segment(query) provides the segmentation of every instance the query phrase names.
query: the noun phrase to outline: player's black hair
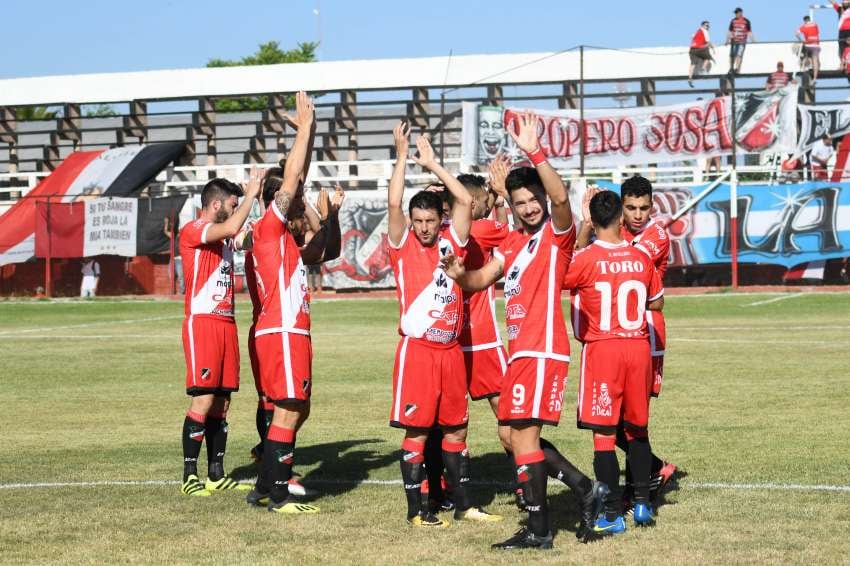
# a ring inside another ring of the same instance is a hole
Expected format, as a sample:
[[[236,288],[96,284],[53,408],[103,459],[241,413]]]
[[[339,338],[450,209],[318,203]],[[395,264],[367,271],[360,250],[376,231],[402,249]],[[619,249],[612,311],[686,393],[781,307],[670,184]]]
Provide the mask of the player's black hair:
[[[639,175],[634,176],[629,178],[622,183],[620,193],[621,198],[624,199],[628,196],[639,198],[647,195],[652,199],[652,185],[649,180]]]
[[[809,22],[811,20],[810,16],[806,15],[805,15],[803,19],[805,22]]]
[[[439,194],[434,192],[423,190],[412,197],[409,203],[409,213],[412,217],[412,209],[417,208],[423,210],[434,210],[438,217],[442,217],[443,206],[443,202]]]
[[[623,210],[621,198],[613,191],[604,190],[596,194],[590,201],[589,206],[591,217],[593,224],[601,228],[606,228],[619,221]]]
[[[521,188],[525,188],[534,194],[537,199],[545,209],[546,197],[545,190],[537,170],[531,167],[518,167],[511,170],[507,176],[505,181],[505,185],[508,192],[511,193]]]
[[[486,191],[486,186],[487,184],[485,178],[479,175],[473,174],[461,174],[457,176],[457,180],[469,191],[480,190]]]
[[[262,192],[262,197],[264,204],[268,207],[274,199],[276,193],[282,185],[284,170],[282,166],[278,167],[274,167],[268,170],[267,171],[263,179]]]
[[[217,200],[223,200],[231,196],[243,197],[244,193],[240,186],[226,179],[221,178],[217,178],[208,182],[204,187],[201,194],[201,204],[204,209],[213,202]]]

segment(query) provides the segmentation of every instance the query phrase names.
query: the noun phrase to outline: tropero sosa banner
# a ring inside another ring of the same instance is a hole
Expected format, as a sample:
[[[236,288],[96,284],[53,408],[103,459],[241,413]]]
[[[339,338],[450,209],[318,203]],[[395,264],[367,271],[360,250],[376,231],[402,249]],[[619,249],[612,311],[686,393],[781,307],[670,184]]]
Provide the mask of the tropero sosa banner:
[[[592,168],[603,168],[638,164],[667,163],[732,154],[732,103],[730,95],[676,105],[615,109],[585,109],[585,166]],[[739,152],[794,152],[797,145],[797,85],[790,85],[777,91],[737,94],[735,106]],[[508,130],[518,131],[517,116],[523,109],[464,102],[462,158],[466,165],[485,165],[502,151],[519,160],[524,158],[508,134]],[[574,109],[564,110],[534,110],[538,115],[538,134],[541,148],[556,168],[579,168],[581,151],[580,112]]]

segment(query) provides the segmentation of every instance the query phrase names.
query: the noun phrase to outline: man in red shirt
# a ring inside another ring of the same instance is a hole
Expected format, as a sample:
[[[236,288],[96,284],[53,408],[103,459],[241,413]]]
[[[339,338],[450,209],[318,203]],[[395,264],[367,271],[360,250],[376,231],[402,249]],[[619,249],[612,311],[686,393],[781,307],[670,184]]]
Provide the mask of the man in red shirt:
[[[694,74],[706,74],[710,71],[713,58],[712,53],[715,49],[710,40],[710,23],[707,21],[703,21],[698,29],[692,37],[689,54],[690,58],[690,64],[688,78],[688,84],[693,88],[693,80]]]
[[[548,475],[557,467],[579,491],[582,507],[582,527],[577,535],[585,538],[603,494],[603,486],[592,482],[563,457],[551,443],[544,445],[540,435],[543,424],[557,425],[560,419],[569,360],[569,342],[564,324],[560,296],[560,284],[573,250],[575,234],[567,191],[558,173],[548,162],[537,141],[537,116],[529,112],[517,117],[519,134],[509,130],[518,147],[524,151],[535,168],[523,167],[511,171],[506,182],[512,205],[521,223],[520,229],[512,231],[494,252],[494,257],[479,270],[467,271],[459,258],[450,255],[442,260],[447,274],[458,282],[464,290],[472,292],[486,289],[505,275],[506,314],[510,357],[499,400],[498,417],[500,424],[510,426],[510,442],[516,466],[517,480],[521,487],[529,516],[528,525],[506,541],[492,546],[498,549],[551,548],[553,538],[550,530],[546,495]],[[552,216],[546,206],[548,197]]]
[[[850,81],[850,38],[848,38],[846,42],[842,57],[842,66],[844,71],[849,83]],[[847,99],[850,100],[850,98]]]
[[[802,48],[802,57],[804,61],[808,60],[813,72],[813,79],[812,84],[816,83],[818,76],[820,64],[819,56],[821,51],[819,28],[815,22],[812,22],[810,16],[806,15],[803,19],[803,23],[797,31],[795,36],[803,43]]]
[[[255,488],[247,497],[248,503],[261,504],[266,501],[269,512],[286,513],[314,513],[320,511],[316,507],[292,501],[288,487],[294,456],[297,429],[308,417],[312,390],[312,347],[310,335],[310,296],[300,249],[290,227],[292,222],[303,221],[304,205],[301,176],[313,133],[314,109],[312,100],[302,91],[296,94],[296,115],[288,120],[297,130],[293,146],[284,168],[282,184],[272,195],[263,194],[269,204],[263,216],[254,226],[252,251],[257,289],[262,306],[255,325],[255,346],[261,381],[261,391],[274,406],[273,413],[264,441],[262,467]]]
[[[243,192],[240,187],[224,179],[216,179],[206,184],[201,195],[202,210],[199,219],[187,224],[180,232],[180,254],[183,264],[185,287],[185,319],[183,325],[183,345],[186,361],[186,392],[192,399],[184,421],[182,436],[184,467],[181,493],[193,496],[207,496],[213,491],[242,488],[224,472],[223,465],[228,429],[226,419],[231,393],[239,389],[239,351],[234,312],[233,283],[233,255],[230,239],[237,234],[247,217],[260,188],[259,177],[255,175],[248,184],[242,204],[237,203]],[[208,465],[208,482],[201,483],[197,474],[197,461],[205,435],[207,439]]]
[[[442,457],[455,505],[455,519],[483,522],[502,520],[500,516],[490,514],[472,504],[466,485],[470,476],[470,458],[466,443],[468,415],[467,390],[463,355],[457,339],[464,324],[461,289],[446,276],[439,264],[441,258],[449,254],[463,255],[470,235],[472,198],[463,185],[439,164],[427,138],[419,137],[416,143],[419,155],[413,161],[436,175],[453,197],[450,225],[442,227],[442,201],[434,191],[419,191],[409,202],[409,224],[402,207],[406,164],[409,147],[409,125],[403,122],[394,129],[397,155],[388,193],[388,239],[390,260],[396,280],[400,311],[399,333],[401,337],[397,350],[393,375],[393,401],[389,425],[406,430],[402,445],[401,472],[408,506],[407,520],[410,525],[425,527],[444,527],[446,523],[431,513],[421,494],[422,483],[425,478],[424,451],[429,429],[436,425],[443,430]]]
[[[634,521],[636,525],[650,524],[654,519],[649,499],[651,455],[647,432],[652,381],[646,310],[660,310],[663,305],[663,286],[649,256],[622,239],[620,233],[623,211],[621,199],[612,191],[601,191],[590,200],[589,211],[597,241],[576,253],[564,279],[564,287],[572,290],[574,308],[580,310],[582,325],[574,329],[577,338],[583,342],[581,377],[578,395],[578,427],[594,430],[594,468],[597,479],[608,486],[610,493],[605,499],[605,515],[597,519],[593,530],[601,534],[615,534],[625,531],[619,476],[620,471],[615,451],[617,427],[623,424],[628,442],[628,457],[634,477],[635,495]]]
[[[747,41],[755,41],[750,20],[744,17],[742,8],[736,8],[734,12],[735,16],[730,23],[727,38],[727,44],[730,45],[730,74],[736,74],[740,73],[744,52],[746,47]]]
[[[838,24],[839,29],[838,34],[838,41],[839,57],[843,63],[844,48],[850,38],[850,0],[842,0],[841,4],[833,0],[830,1],[837,13],[839,21]]]
[[[768,76],[765,86],[766,91],[774,91],[784,87],[790,83],[794,82],[790,74],[784,71],[784,63],[780,61],[777,64],[776,71]]]

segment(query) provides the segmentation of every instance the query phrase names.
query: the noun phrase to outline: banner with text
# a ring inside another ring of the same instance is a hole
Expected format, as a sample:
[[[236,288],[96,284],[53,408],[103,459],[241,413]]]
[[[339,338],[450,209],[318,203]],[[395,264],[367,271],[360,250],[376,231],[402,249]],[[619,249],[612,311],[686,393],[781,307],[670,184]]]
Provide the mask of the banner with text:
[[[726,155],[732,153],[732,106],[730,95],[709,100],[666,106],[584,110],[585,166],[599,168],[638,164],[667,163]],[[772,92],[760,92],[737,95],[735,109],[739,150],[747,152],[794,152],[797,145],[797,85],[790,85]],[[468,103],[463,103],[463,122],[462,161],[468,165],[485,165],[501,152],[507,152],[516,161],[525,159],[507,132],[512,129],[518,131],[517,114],[523,109]],[[564,110],[537,110],[539,144],[556,168],[578,168],[580,163],[581,149],[580,111],[572,109]]]
[[[805,105],[799,105],[801,122],[799,141],[797,153],[802,154],[809,150],[815,142],[827,134],[834,138],[850,133],[850,104],[822,105],[815,106]]]
[[[738,212],[737,235],[740,262],[775,264],[789,268],[803,263],[850,256],[850,183],[811,182],[807,183],[771,186],[753,185],[739,185],[737,199]],[[667,226],[671,241],[669,263],[673,266],[725,263],[731,262],[730,186],[723,183],[687,213]],[[706,187],[653,190],[653,217],[668,220]],[[619,191],[619,186],[608,183],[599,183],[603,187]]]
[[[102,254],[108,254],[126,256],[135,256],[136,250],[137,199],[131,198],[97,198],[85,202],[85,218],[83,244],[83,255],[87,257]]]

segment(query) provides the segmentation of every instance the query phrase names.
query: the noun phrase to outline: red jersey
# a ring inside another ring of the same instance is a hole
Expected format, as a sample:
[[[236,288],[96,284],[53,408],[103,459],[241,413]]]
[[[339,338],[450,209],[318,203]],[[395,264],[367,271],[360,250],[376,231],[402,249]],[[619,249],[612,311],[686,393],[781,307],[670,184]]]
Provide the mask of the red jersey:
[[[748,36],[752,30],[750,21],[744,17],[737,17],[732,19],[730,23],[729,30],[732,34],[731,41],[736,44],[743,44],[747,42]]]
[[[300,250],[288,228],[286,216],[272,203],[263,216],[254,226],[252,254],[258,295],[262,303],[262,308],[256,323],[255,335],[259,337],[265,334],[282,332],[306,335],[310,335],[310,296],[307,282],[306,271],[301,258]]]
[[[244,265],[246,286],[252,303],[252,320],[255,325],[262,310],[262,301],[260,297],[254,265],[253,255],[252,251],[246,251]]]
[[[708,45],[709,41],[709,34],[704,28],[700,27],[693,36],[690,47],[696,49],[704,48]]]
[[[397,247],[390,242],[389,256],[396,281],[396,289],[400,310],[400,321],[398,331],[400,335],[420,340],[429,345],[440,347],[456,345],[463,323],[462,293],[458,284],[448,277],[439,266],[439,260],[450,253],[463,258],[466,243],[461,243],[451,225],[440,231],[436,245],[424,246],[416,237],[411,228],[405,231],[401,241]]]
[[[619,244],[612,244],[598,240],[576,253],[564,279],[564,287],[571,289],[574,331],[576,338],[583,342],[617,338],[647,339],[648,333],[645,311],[647,303],[658,299],[664,294],[660,276],[648,256],[624,241]]]
[[[557,232],[549,219],[538,232],[531,234],[521,230],[512,231],[493,254],[502,262],[505,276],[504,291],[506,302],[506,317],[510,357],[509,361],[524,357],[553,359],[568,362],[570,353],[560,296],[561,283],[572,255],[576,236],[575,225],[564,232]]]
[[[633,234],[624,227],[621,228],[621,238],[628,242],[648,255],[663,280],[667,267],[669,256],[670,241],[665,227],[659,222],[655,220],[650,220],[638,234]]]
[[[781,88],[785,86],[790,82],[791,78],[789,74],[783,71],[777,71],[773,73],[768,77],[767,84],[775,88]]]
[[[495,307],[495,286],[492,285],[485,290],[476,292],[463,292],[464,324],[458,339],[463,351],[471,351],[484,350],[502,345],[501,337],[499,333]],[[469,244],[468,242],[464,264],[468,270],[476,270],[481,268],[492,259],[492,252],[507,236],[510,231],[507,225],[494,220],[482,219],[472,222]]]
[[[850,10],[846,10],[839,4],[833,1],[833,8],[837,11],[839,19],[839,31],[845,31],[850,30]]]
[[[809,22],[804,24],[798,29],[798,33],[803,36],[805,45],[819,45],[820,41],[819,32],[819,28],[817,24],[813,22]]]
[[[212,223],[201,218],[187,224],[181,229],[179,239],[179,251],[182,259],[185,285],[185,313],[187,317],[195,315],[217,316],[229,319],[234,319],[234,298],[233,251],[229,243],[222,240],[210,243],[206,243],[206,235]]]

